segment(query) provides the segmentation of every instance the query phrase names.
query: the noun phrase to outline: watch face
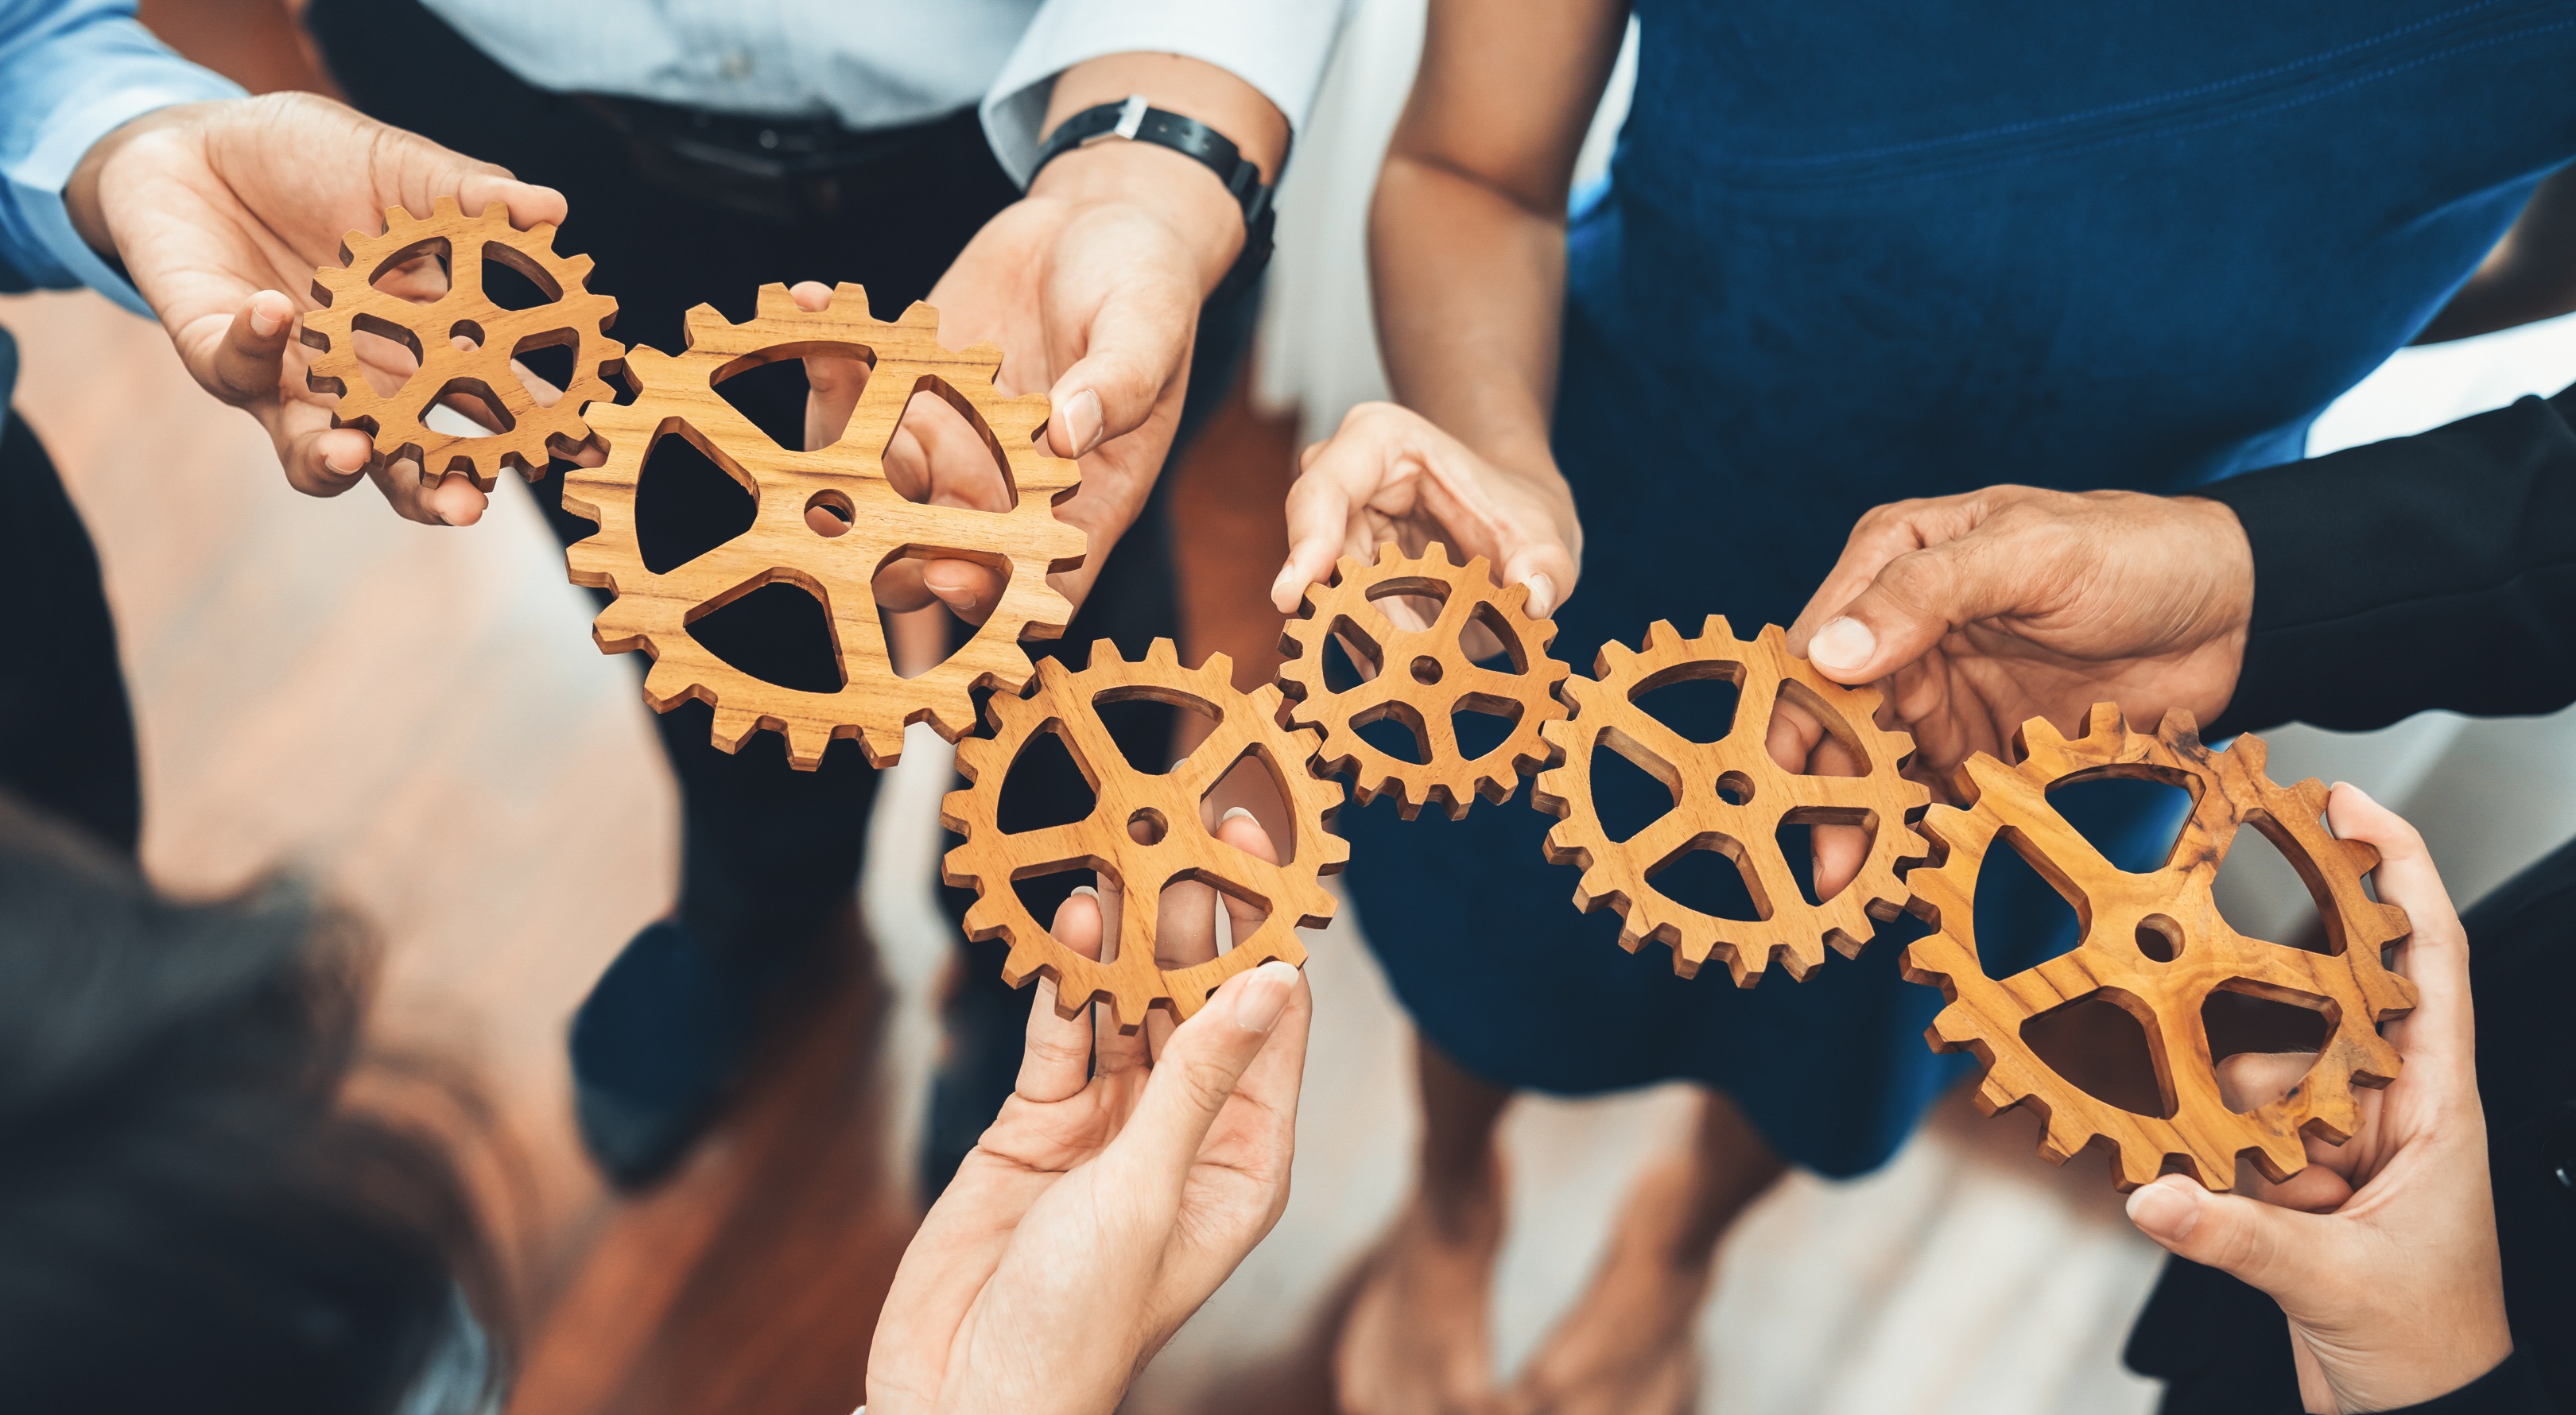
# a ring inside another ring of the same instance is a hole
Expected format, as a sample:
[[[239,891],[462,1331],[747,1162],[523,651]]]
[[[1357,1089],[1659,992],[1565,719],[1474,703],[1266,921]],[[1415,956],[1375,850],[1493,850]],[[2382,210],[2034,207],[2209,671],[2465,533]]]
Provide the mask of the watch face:
[[[2545,1123],[2541,1143],[2542,1162],[2563,1199],[2576,1206],[2576,1101],[2567,1101],[2554,1108]]]

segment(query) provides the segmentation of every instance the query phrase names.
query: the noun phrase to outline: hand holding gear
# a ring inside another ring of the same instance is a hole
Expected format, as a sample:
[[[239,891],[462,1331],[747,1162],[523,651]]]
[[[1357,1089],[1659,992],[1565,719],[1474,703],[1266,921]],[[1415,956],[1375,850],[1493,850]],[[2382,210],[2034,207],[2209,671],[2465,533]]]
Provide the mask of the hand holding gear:
[[[2026,1104],[2045,1118],[2041,1154],[2060,1164],[2097,1139],[2109,1145],[2115,1181],[2124,1191],[2153,1180],[2175,1163],[2212,1192],[2232,1188],[2238,1157],[2247,1156],[2275,1183],[2306,1167],[2304,1134],[2344,1141],[2358,1123],[2354,1086],[2384,1085],[2398,1074],[2399,1056],[2375,1028],[2413,1008],[2413,985],[2384,966],[2381,951],[2409,933],[2405,911],[2366,895],[2361,879],[2379,860],[2370,845],[2333,838],[2320,822],[2327,790],[2313,779],[2285,789],[2264,776],[2265,744],[2245,735],[2223,752],[2206,748],[2189,713],[2173,710],[2153,736],[2129,729],[2115,704],[2096,704],[2082,736],[2068,740],[2041,718],[2023,725],[2018,766],[1977,753],[1960,768],[1959,790],[1968,808],[1933,807],[1923,826],[1944,855],[1910,875],[1911,907],[1938,931],[1910,945],[1902,959],[1908,979],[1938,986],[1949,1001],[1927,1034],[1936,1050],[1970,1050],[1986,1065],[1977,1104],[1988,1113]],[[2306,1078],[2282,1097],[2245,1114],[2230,1109],[2221,1096],[2202,1016],[2206,1000],[2220,989],[2316,1008],[2332,1029]],[[2061,1077],[2023,1041],[2023,1024],[2060,1006],[2094,996],[2123,1007],[2142,1025],[2167,1113],[2147,1116],[2106,1102]],[[1977,875],[1998,838],[2025,857],[2069,901],[2084,929],[2076,949],[2004,979],[1989,978],[1979,960],[1973,922]],[[2103,777],[2149,778],[2189,789],[2193,809],[2165,865],[2142,875],[2117,870],[2047,803],[2050,786]],[[2219,915],[2211,890],[2222,860],[2248,824],[2277,844],[2309,885],[2324,919],[2331,951],[2321,954],[2242,936]]]
[[[1555,693],[1570,667],[1545,653],[1556,632],[1552,622],[1528,614],[1529,588],[1495,584],[1483,556],[1458,567],[1437,541],[1412,559],[1391,541],[1382,545],[1373,567],[1344,556],[1331,582],[1306,589],[1303,614],[1286,622],[1280,647],[1289,656],[1278,672],[1293,725],[1319,727],[1324,735],[1320,770],[1331,775],[1357,767],[1357,797],[1365,805],[1384,793],[1397,797],[1402,818],[1412,819],[1425,804],[1442,801],[1453,819],[1464,817],[1478,794],[1496,803],[1510,799],[1521,772],[1548,760],[1540,728],[1567,713]],[[1337,693],[1324,682],[1326,642],[1337,634],[1376,664],[1377,674],[1366,683]],[[1475,758],[1464,756],[1453,720],[1458,710],[1504,716],[1511,723],[1505,739]],[[1391,718],[1412,731],[1421,760],[1409,763],[1367,742],[1358,727]],[[1428,625],[1408,628],[1388,613],[1383,601],[1396,595],[1436,599],[1438,612]],[[1510,658],[1509,672],[1470,659],[1465,636],[1477,625],[1490,632]]]
[[[1565,819],[1547,836],[1547,859],[1585,870],[1574,900],[1586,913],[1607,905],[1623,917],[1621,944],[1632,951],[1649,939],[1672,947],[1676,972],[1691,977],[1713,955],[1726,963],[1738,986],[1755,986],[1775,955],[1798,981],[1822,964],[1826,945],[1855,957],[1881,921],[1895,918],[1905,894],[1898,866],[1928,853],[1909,820],[1929,803],[1929,790],[1899,774],[1913,747],[1908,736],[1876,726],[1879,690],[1836,685],[1787,651],[1781,628],[1767,625],[1752,643],[1735,638],[1724,618],[1710,615],[1699,638],[1684,638],[1666,621],[1650,625],[1641,651],[1614,641],[1603,646],[1592,678],[1574,677],[1565,684],[1573,715],[1541,729],[1562,763],[1539,776],[1533,803]],[[1863,864],[1849,883],[1821,903],[1808,903],[1776,840],[1783,824],[1864,825],[1870,837]],[[1611,839],[1594,802],[1592,758],[1605,746],[1663,782],[1673,795],[1672,809],[1625,841]],[[1651,877],[1696,849],[1717,849],[1733,861],[1760,916],[1752,920],[1723,919],[1688,907],[1656,888]],[[1689,742],[1634,701],[1658,686],[1693,678],[1726,678],[1740,689],[1732,726],[1716,743]],[[1787,700],[1806,710],[1862,769],[1854,776],[1803,775],[1782,767],[1771,757],[1766,740],[1776,706]]]
[[[642,648],[656,660],[646,680],[647,703],[663,712],[692,697],[714,707],[713,743],[731,752],[762,727],[782,732],[793,765],[814,770],[834,737],[855,737],[877,767],[898,759],[906,724],[923,720],[951,741],[974,725],[969,690],[1024,691],[1033,667],[1019,640],[1060,634],[1073,609],[1046,577],[1082,561],[1086,537],[1053,513],[1080,481],[1074,462],[1045,455],[1034,442],[1049,414],[1044,396],[1005,398],[993,389],[1001,354],[988,345],[954,352],[939,345],[937,311],[916,303],[895,323],[871,319],[863,288],[842,283],[824,310],[802,310],[782,284],[762,286],[754,319],[735,326],[704,304],[687,314],[688,349],[678,357],[639,347],[627,359],[638,393],[632,405],[593,404],[591,425],[609,444],[605,463],[566,474],[565,509],[600,522],[598,533],[569,547],[572,579],[617,595],[598,617],[593,636],[607,653]],[[870,585],[891,560],[932,550],[994,566],[1007,575],[1000,599],[973,637],[937,666],[911,679],[896,676]],[[758,498],[753,525],[737,537],[662,573],[644,563],[635,504],[650,447],[665,435],[685,438]],[[690,635],[691,622],[765,585],[795,582],[823,601],[841,686],[813,692],[762,681],[721,660]],[[883,454],[915,393],[939,396],[978,429],[1010,478],[1016,505],[1000,513],[909,501],[887,479]],[[724,379],[759,364],[826,351],[870,361],[874,367],[845,432],[825,448],[782,449],[715,391]]]
[[[1341,793],[1309,773],[1316,734],[1280,725],[1278,689],[1236,690],[1227,657],[1214,654],[1196,670],[1181,668],[1171,641],[1157,639],[1140,662],[1124,662],[1108,639],[1094,643],[1090,665],[1077,674],[1052,657],[1039,663],[1037,690],[1026,698],[996,694],[987,705],[993,736],[960,741],[956,765],[971,785],[945,797],[942,822],[966,838],[945,857],[945,880],[980,894],[965,920],[971,939],[1003,938],[1012,945],[1004,980],[1016,988],[1042,973],[1057,982],[1059,1010],[1068,1018],[1095,1001],[1109,1002],[1120,1030],[1134,1032],[1157,1005],[1186,1021],[1225,980],[1273,958],[1302,965],[1306,956],[1295,930],[1327,924],[1335,907],[1318,876],[1339,871],[1349,847],[1325,827]],[[1027,908],[1012,887],[1015,880],[1086,866],[1113,878],[1122,897],[1115,959],[1100,962],[1064,946]],[[1002,791],[1012,765],[1041,731],[1058,735],[1096,794],[1092,810],[1079,822],[1004,834],[997,823]],[[1156,960],[1159,899],[1167,885],[1185,878],[1265,910],[1267,919],[1211,962],[1166,970]],[[1290,808],[1291,836],[1275,844],[1288,858],[1276,865],[1219,840],[1205,817],[1207,795],[1246,757],[1260,758]],[[1187,707],[1216,717],[1214,731],[1186,758],[1162,774],[1141,771],[1129,763],[1098,716],[1098,704],[1141,698]]]
[[[316,269],[312,294],[321,307],[305,315],[303,341],[320,351],[307,376],[313,390],[338,395],[335,425],[365,430],[381,463],[416,458],[424,485],[435,485],[450,472],[462,473],[488,493],[505,465],[534,482],[554,455],[575,456],[590,435],[581,415],[584,403],[612,397],[605,376],[619,365],[623,347],[604,336],[617,314],[615,300],[586,290],[590,258],[554,254],[552,224],[517,230],[501,202],[492,202],[477,216],[464,216],[453,197],[441,196],[427,219],[391,207],[382,236],[348,232],[341,247],[342,266]],[[519,355],[540,347],[571,346],[573,377],[552,402],[540,404],[513,364]],[[431,253],[444,255],[447,287],[435,300],[419,303],[375,286],[394,267]],[[407,347],[418,365],[392,393],[379,393],[366,374],[356,335],[377,335]],[[423,421],[441,399],[472,396],[501,427],[484,435],[465,436],[432,430]],[[533,281],[549,300],[526,309],[504,309],[487,294],[483,270],[495,260]]]

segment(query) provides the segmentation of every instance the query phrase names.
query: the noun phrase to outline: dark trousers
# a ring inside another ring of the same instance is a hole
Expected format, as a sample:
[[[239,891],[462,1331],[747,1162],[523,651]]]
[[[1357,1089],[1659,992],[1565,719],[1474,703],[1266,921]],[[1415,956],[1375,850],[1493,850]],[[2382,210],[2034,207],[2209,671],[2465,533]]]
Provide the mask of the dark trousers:
[[[708,302],[735,321],[748,317],[759,285],[807,279],[864,283],[877,316],[890,319],[924,294],[983,223],[1019,193],[993,158],[973,110],[891,133],[845,134],[827,123],[777,123],[545,92],[521,82],[412,0],[313,0],[306,19],[332,73],[359,109],[566,193],[571,213],[557,246],[597,261],[591,287],[617,298],[621,341],[678,351],[684,310]],[[799,947],[851,896],[876,779],[854,742],[834,742],[819,772],[792,771],[776,734],[761,733],[730,757],[709,745],[709,708],[690,702],[657,722],[681,789],[685,822],[680,920],[713,949],[740,957]],[[934,1107],[925,1172],[936,1189],[1010,1091],[1026,1002],[999,986],[1000,951],[976,947],[949,1008],[955,1041]],[[1163,491],[1154,492],[1061,639],[1031,649],[1083,662],[1094,639],[1111,638],[1129,657],[1178,630]],[[1227,391],[1258,309],[1257,287],[1205,311],[1175,457]],[[812,613],[727,625],[726,658],[747,670],[782,679],[818,630]],[[1068,761],[1014,774],[1005,828],[1079,816],[1091,793]],[[1173,724],[1167,707],[1115,723],[1123,747],[1140,760],[1165,752]],[[778,381],[742,396],[780,404],[746,409],[764,428],[801,428],[802,384]],[[565,542],[591,534],[591,524],[560,512],[560,464],[536,490]],[[685,496],[659,500],[674,520],[721,517],[721,505],[693,509]],[[947,908],[959,920],[969,899],[948,891]],[[757,595],[723,613],[738,621]]]
[[[117,654],[115,633],[91,541],[39,440],[12,412],[0,433],[0,601],[11,605],[13,647],[0,657],[0,788],[131,856],[139,844],[141,807],[134,727]]]
[[[2576,1037],[2568,1026],[2568,1000],[2576,995],[2576,842],[2569,842],[2466,911],[2476,1023],[2478,1085],[2489,1131],[2490,1159],[2509,1314],[2516,1348],[2533,1361],[2559,1409],[2576,1410]],[[2161,1408],[2171,1415],[2268,1415],[2301,1409],[2287,1333],[2279,1309],[2261,1292],[2213,1269],[2171,1258],[2128,1343],[2129,1366],[2170,1383]]]

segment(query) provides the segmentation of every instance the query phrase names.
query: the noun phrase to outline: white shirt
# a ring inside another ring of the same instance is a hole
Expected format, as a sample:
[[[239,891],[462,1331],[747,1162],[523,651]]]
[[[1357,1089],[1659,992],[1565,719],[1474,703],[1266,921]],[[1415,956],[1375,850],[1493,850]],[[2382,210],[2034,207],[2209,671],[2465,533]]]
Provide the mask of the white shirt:
[[[548,90],[605,93],[731,113],[830,116],[855,129],[882,128],[922,121],[980,102],[984,125],[998,157],[1017,180],[1027,181],[1054,75],[1087,59],[1134,50],[1179,54],[1223,67],[1265,94],[1296,128],[1304,123],[1350,0],[423,0],[427,6],[522,80]]]

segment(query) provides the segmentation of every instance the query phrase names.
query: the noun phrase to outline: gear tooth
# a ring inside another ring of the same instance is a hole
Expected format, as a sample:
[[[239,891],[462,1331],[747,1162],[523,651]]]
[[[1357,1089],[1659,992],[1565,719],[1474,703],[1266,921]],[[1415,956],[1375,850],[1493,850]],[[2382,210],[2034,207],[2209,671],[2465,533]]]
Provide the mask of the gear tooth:
[[[1669,648],[1682,641],[1680,636],[1669,620],[1657,619],[1649,625],[1643,637],[1643,650],[1648,654]]]
[[[1171,639],[1158,637],[1150,642],[1142,661],[1146,664],[1163,667],[1179,667],[1176,645]]]
[[[742,745],[759,727],[758,717],[749,711],[740,709],[729,709],[719,704],[713,715],[711,729],[711,742],[728,753],[738,752]]]
[[[857,282],[841,281],[834,285],[827,309],[845,319],[854,316],[859,319],[871,319],[871,309],[865,287]]]
[[[2380,903],[2378,907],[2388,942],[2409,936],[2413,930],[2412,921],[2403,907],[2392,903]]]
[[[684,316],[684,347],[694,349],[703,341],[720,340],[734,328],[713,305],[703,303],[689,309]]]
[[[940,327],[940,316],[936,308],[924,302],[916,301],[909,305],[897,321],[899,326],[912,328],[929,332],[935,336]]]
[[[782,734],[786,740],[788,755],[792,765],[801,770],[814,770],[819,768],[831,740],[831,732],[826,728],[819,728],[813,724],[801,722],[789,725]]]
[[[2323,816],[2330,792],[2323,782],[2315,778],[2307,778],[2290,787],[2291,792],[2308,815],[2312,817]]]
[[[806,313],[796,302],[787,285],[780,282],[770,282],[759,286],[756,298],[755,319],[793,321],[803,317]]]

